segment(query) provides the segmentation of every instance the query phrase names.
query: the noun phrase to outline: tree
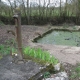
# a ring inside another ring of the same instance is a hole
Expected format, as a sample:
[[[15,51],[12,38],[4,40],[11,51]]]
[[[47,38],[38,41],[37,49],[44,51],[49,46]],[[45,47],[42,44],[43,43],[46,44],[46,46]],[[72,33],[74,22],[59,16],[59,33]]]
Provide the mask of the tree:
[[[29,19],[30,21],[29,17],[30,19],[29,10],[29,0],[27,0],[27,15],[28,23],[29,25]]]
[[[77,14],[80,18],[80,0],[77,0]]]
[[[26,10],[24,0],[22,0],[23,10],[25,16],[26,18]]]
[[[60,17],[61,15],[61,0],[60,1]]]
[[[40,0],[39,1],[39,15],[41,15],[41,13],[40,8],[41,4]]]
[[[67,15],[67,10],[68,0],[66,0],[65,7],[65,13],[64,11],[66,17]]]
[[[45,0],[44,0],[43,11],[42,10],[44,16],[45,13],[45,7],[46,3]]]
[[[48,0],[48,3],[46,9],[46,18],[49,12],[48,7],[50,4],[50,0]]]
[[[14,0],[14,7],[16,8],[17,7],[16,0]]]
[[[11,9],[11,13],[12,11],[11,16],[13,13],[13,8],[12,4],[10,0],[7,1],[9,2]]]

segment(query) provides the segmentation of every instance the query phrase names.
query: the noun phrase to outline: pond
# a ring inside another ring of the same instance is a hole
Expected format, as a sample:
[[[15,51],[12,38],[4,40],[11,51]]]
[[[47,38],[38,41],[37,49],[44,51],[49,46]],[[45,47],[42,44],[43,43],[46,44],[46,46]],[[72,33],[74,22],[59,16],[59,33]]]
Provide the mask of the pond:
[[[80,45],[80,32],[78,31],[69,31],[57,30],[53,30],[51,33],[47,34],[41,38],[40,37],[37,41],[37,43],[50,44],[61,45],[74,46],[75,46],[79,47]]]

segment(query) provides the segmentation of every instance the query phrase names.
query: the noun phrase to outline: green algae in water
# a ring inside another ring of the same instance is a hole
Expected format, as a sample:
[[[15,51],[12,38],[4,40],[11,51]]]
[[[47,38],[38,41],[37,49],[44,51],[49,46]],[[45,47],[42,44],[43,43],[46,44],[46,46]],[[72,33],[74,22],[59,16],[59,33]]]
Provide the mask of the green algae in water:
[[[42,38],[41,38],[37,41],[38,43],[49,44],[62,45],[76,46],[80,46],[80,32],[78,31],[72,31],[74,32],[66,31],[55,31],[51,32],[51,33],[46,35]]]

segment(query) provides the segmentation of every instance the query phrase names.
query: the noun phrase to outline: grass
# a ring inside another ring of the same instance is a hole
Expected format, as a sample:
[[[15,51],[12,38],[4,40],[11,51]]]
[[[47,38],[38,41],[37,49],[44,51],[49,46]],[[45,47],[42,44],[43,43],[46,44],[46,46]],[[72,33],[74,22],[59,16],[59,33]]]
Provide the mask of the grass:
[[[33,58],[37,58],[52,64],[57,64],[58,62],[58,60],[53,56],[51,56],[49,52],[45,51],[43,51],[43,50],[39,48],[35,49],[35,48],[26,47],[24,50],[24,54],[30,56],[35,57]]]
[[[0,45],[0,55],[4,56],[5,55],[9,54],[11,50],[10,46],[2,45]]]
[[[16,48],[16,44],[14,40],[12,39],[8,40],[7,41],[6,39],[5,44],[1,44],[0,47],[0,56],[8,55],[8,54],[17,52],[15,48],[14,49],[14,45]]]
[[[79,80],[80,76],[80,64],[78,64],[77,67],[73,68],[71,74],[70,78],[73,80],[74,79],[75,80]]]
[[[7,55],[12,53],[16,53],[18,51],[14,48],[9,47],[11,46],[1,45],[0,46],[0,56],[2,56]]]
[[[36,59],[42,60],[43,61],[47,63],[53,64],[57,64],[58,62],[58,60],[53,56],[51,56],[49,52],[45,51],[43,51],[43,50],[39,48],[35,49],[36,48],[25,47],[27,48],[23,48],[25,49],[23,50],[25,55],[27,56],[27,55]],[[18,51],[14,48],[12,48],[8,45],[9,46],[5,45],[0,45],[0,58],[2,58],[2,56],[7,55],[12,53],[16,53]],[[12,52],[11,53],[11,51],[12,51]]]

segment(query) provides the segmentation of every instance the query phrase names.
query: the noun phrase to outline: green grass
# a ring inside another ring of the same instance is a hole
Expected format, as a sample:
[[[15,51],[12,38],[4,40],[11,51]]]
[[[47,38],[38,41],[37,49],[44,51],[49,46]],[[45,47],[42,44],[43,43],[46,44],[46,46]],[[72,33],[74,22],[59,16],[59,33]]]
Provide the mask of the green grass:
[[[7,55],[12,53],[16,53],[18,51],[14,48],[9,47],[11,46],[1,45],[0,46],[0,55],[2,56]]]
[[[2,45],[0,45],[0,55],[3,55],[1,56],[9,54],[11,50],[10,46]]]
[[[8,40],[7,41],[6,39],[5,44],[1,44],[0,47],[0,54],[1,56],[8,55],[8,54],[17,52],[17,50],[13,47],[15,46],[16,48],[16,44],[14,40],[12,39]]]
[[[57,64],[58,62],[58,60],[53,56],[51,56],[49,52],[45,51],[41,50],[43,49],[38,48],[38,49],[27,47],[25,48],[24,49],[24,54],[30,56],[31,56],[35,58],[37,58],[52,64]]]
[[[58,62],[58,60],[53,56],[51,56],[49,52],[45,51],[43,51],[43,50],[39,48],[36,49],[34,48],[27,47],[23,49],[24,54],[27,56],[27,55],[36,59],[42,60],[43,61],[47,63],[53,64],[57,64]],[[0,55],[1,57],[5,55],[7,55],[13,53],[17,53],[17,50],[14,48],[8,45],[0,45]]]
[[[79,77],[80,79],[80,64],[78,64],[78,66],[72,69],[71,75],[70,78],[73,79],[78,80]]]

